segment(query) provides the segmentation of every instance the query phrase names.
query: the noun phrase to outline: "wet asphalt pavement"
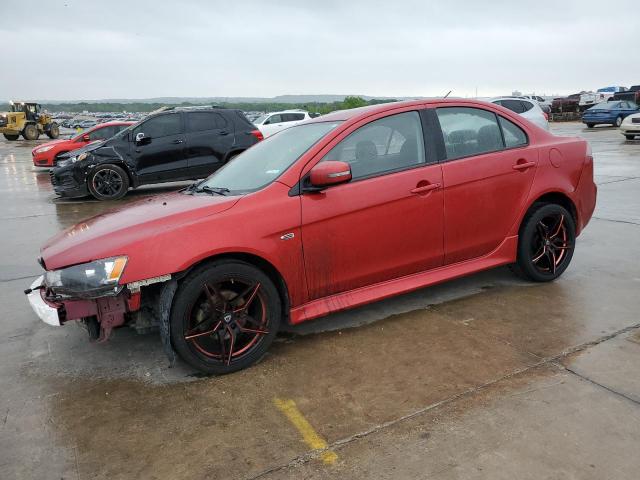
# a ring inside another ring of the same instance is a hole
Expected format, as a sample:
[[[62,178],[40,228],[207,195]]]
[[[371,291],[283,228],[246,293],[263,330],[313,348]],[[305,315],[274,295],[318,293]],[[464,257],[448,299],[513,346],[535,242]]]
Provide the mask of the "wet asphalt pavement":
[[[507,268],[500,268],[302,325],[282,334],[259,365],[226,377],[200,378],[181,363],[169,369],[157,334],[142,335],[120,328],[106,345],[89,344],[86,332],[74,324],[54,329],[37,320],[22,292],[41,271],[36,261],[41,243],[58,231],[119,204],[55,200],[46,170],[32,167],[30,151],[38,142],[0,140],[0,413],[0,479],[161,479],[344,478],[636,479],[640,470],[640,167],[640,141],[626,141],[615,128],[585,129],[580,123],[553,124],[556,134],[583,136],[590,141],[594,152],[599,201],[593,219],[579,239],[572,264],[559,280],[551,284],[530,284],[514,278]],[[173,185],[140,189],[122,201],[177,188]]]

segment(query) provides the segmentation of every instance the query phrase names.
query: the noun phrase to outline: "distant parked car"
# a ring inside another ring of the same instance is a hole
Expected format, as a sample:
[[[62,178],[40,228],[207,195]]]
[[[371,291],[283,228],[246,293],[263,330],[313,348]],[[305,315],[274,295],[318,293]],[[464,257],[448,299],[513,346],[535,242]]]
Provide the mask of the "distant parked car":
[[[308,112],[301,110],[285,110],[287,111],[274,112],[261,116],[252,123],[261,131],[265,138],[278,132],[284,129],[298,124],[306,120],[312,119]]]
[[[581,94],[573,94],[566,97],[562,97],[554,98],[551,104],[551,111],[554,113],[577,113],[579,110],[579,103]]]
[[[595,93],[593,92],[589,92],[583,93],[580,97],[579,104],[580,110],[585,110],[594,105],[608,100],[616,94],[618,93],[627,91],[627,87],[615,86],[611,86],[598,89]]]
[[[83,132],[69,139],[61,139],[49,142],[38,146],[32,150],[32,158],[34,166],[41,167],[51,167],[55,166],[60,157],[67,153],[81,148],[93,142],[110,138],[133,123],[128,122],[117,122],[102,123],[91,129]]]
[[[640,137],[640,113],[635,113],[627,116],[623,121],[620,126],[621,133],[625,136],[627,140],[632,140],[636,137]]]
[[[490,102],[504,107],[522,116],[533,123],[546,130],[549,130],[548,120],[548,116],[541,108],[537,101],[514,97],[501,97],[490,100]]]
[[[98,123],[97,121],[93,120],[87,120],[80,122],[78,125],[79,128],[86,129],[96,126]]]
[[[588,128],[592,128],[596,125],[601,124],[609,124],[618,127],[620,127],[625,117],[638,111],[638,105],[633,102],[625,101],[609,101],[607,102],[602,102],[590,108],[583,113],[582,118],[582,122],[586,124]]]
[[[66,197],[81,197],[89,194],[99,200],[114,200],[124,196],[129,188],[147,184],[202,178],[206,177],[236,156],[263,138],[261,133],[246,119],[240,110],[213,108],[175,108],[158,112],[122,131],[107,141],[89,145],[73,153],[69,159],[58,161],[58,166],[51,171],[51,180],[56,194]]]

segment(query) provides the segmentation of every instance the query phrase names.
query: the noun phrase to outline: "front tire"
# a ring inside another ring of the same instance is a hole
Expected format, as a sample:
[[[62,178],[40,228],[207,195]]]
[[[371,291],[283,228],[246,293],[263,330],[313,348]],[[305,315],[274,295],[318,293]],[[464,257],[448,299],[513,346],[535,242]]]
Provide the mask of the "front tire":
[[[59,128],[58,124],[54,122],[49,126],[49,130],[47,132],[47,136],[52,139],[57,139],[59,136]]]
[[[548,282],[556,279],[564,272],[571,262],[575,246],[575,223],[571,214],[562,206],[555,204],[540,204],[533,207],[526,216],[519,234],[517,261],[513,269],[521,276],[529,280],[540,282]]]
[[[89,175],[87,181],[89,191],[93,197],[101,201],[121,199],[128,191],[130,182],[127,174],[120,166],[109,164],[101,165],[94,169]]]
[[[18,140],[19,136],[19,134],[6,134],[6,133],[2,135],[4,136],[6,140],[11,141],[13,141]]]
[[[636,135],[625,135],[625,138],[628,140],[634,140],[635,136]]]
[[[39,137],[40,133],[38,129],[35,124],[30,124],[26,125],[23,131],[23,137],[27,140],[37,140]]]
[[[587,128],[591,129],[594,128],[595,124],[591,123],[587,123],[586,126],[587,124]]]
[[[279,328],[282,312],[280,297],[274,284],[264,272],[252,265],[240,261],[226,260],[208,264],[195,270],[184,280],[176,294],[171,312],[170,331],[173,346],[182,359],[192,367],[206,374],[227,374],[246,368],[260,360],[273,341]]]

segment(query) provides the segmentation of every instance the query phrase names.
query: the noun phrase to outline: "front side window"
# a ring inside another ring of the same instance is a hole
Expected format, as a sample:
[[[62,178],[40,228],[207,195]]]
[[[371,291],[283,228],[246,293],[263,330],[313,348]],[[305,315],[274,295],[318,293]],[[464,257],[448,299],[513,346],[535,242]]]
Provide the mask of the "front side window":
[[[447,159],[453,159],[495,151],[503,149],[504,145],[497,119],[494,113],[479,108],[463,107],[447,107],[436,109],[438,118],[443,134]]]
[[[155,138],[163,137],[178,134],[182,131],[180,113],[172,113],[157,116],[150,119],[141,124],[134,129],[134,137],[140,132],[144,133],[146,137]]]
[[[273,124],[280,123],[282,122],[281,115],[277,114],[279,115],[274,115],[270,117],[267,121],[264,122],[264,124]]]
[[[89,134],[90,141],[93,141],[101,139],[107,139],[111,137],[115,134],[113,127],[103,127],[105,128],[98,129],[91,132]]]
[[[343,140],[324,156],[322,161],[335,160],[342,161],[350,164],[353,179],[364,178],[425,163],[424,143],[419,113],[414,111],[394,115],[374,121],[358,129]]]
[[[322,138],[339,125],[339,122],[322,122],[318,123],[297,125],[282,131],[256,144],[236,157],[202,183],[200,189],[204,186],[229,189],[230,194],[240,194],[252,192],[264,187],[274,181],[301,157],[308,150]]]

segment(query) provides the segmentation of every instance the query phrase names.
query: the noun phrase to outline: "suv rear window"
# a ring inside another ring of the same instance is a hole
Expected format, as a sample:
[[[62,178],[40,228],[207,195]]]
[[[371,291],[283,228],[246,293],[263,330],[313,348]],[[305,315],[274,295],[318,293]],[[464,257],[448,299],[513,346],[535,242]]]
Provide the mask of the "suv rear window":
[[[511,99],[504,99],[495,103],[498,103],[506,108],[516,113],[523,113],[533,107],[525,108],[524,102],[519,100]]]
[[[187,112],[187,131],[202,131],[227,128],[226,127],[227,122],[220,114],[212,112]]]

